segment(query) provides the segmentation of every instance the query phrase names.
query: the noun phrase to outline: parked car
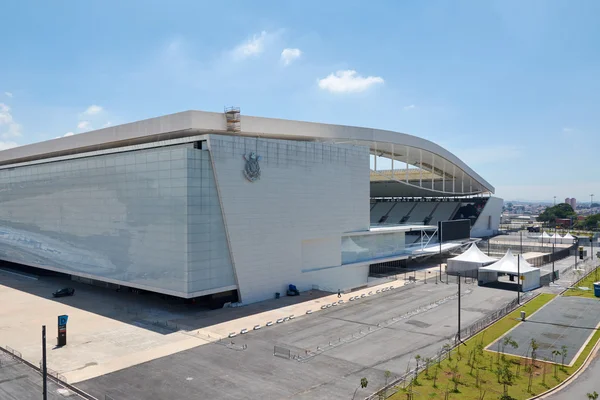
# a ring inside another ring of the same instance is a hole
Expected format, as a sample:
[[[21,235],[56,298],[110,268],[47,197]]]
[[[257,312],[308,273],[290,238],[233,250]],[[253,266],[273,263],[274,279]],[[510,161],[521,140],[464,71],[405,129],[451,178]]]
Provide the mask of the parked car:
[[[60,297],[64,297],[73,296],[75,292],[75,289],[71,288],[64,288],[54,292],[52,295],[56,298]]]

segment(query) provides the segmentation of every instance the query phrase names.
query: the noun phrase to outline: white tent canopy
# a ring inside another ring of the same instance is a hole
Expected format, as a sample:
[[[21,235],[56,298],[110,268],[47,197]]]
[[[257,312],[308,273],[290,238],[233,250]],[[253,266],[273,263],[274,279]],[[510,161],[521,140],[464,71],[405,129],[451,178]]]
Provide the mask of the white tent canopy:
[[[489,263],[498,261],[496,258],[490,257],[481,251],[478,246],[473,242],[470,247],[466,251],[459,255],[451,259],[455,261],[463,261],[483,263]]]
[[[551,239],[562,240],[563,238],[562,236],[557,233],[554,233],[551,237]]]
[[[545,231],[539,236],[538,237],[543,240],[546,239],[550,239],[553,237],[550,235]]]
[[[449,274],[466,273],[470,271],[474,277],[477,270],[483,266],[488,265],[497,261],[497,259],[488,256],[481,251],[474,242],[465,252],[453,258],[447,260],[447,271]]]
[[[514,255],[510,249],[505,254],[501,259],[490,265],[481,268],[481,270],[492,271],[510,274],[514,274],[527,272],[533,270],[539,270],[526,261],[522,255],[518,255],[519,261],[517,261],[517,256]]]
[[[524,259],[522,255],[514,256],[510,248],[505,255],[499,260],[492,264],[479,269],[479,278],[480,284],[488,283],[497,280],[498,273],[520,276],[521,280],[522,290],[527,291],[534,289],[540,286],[540,269],[534,267]]]
[[[564,240],[568,240],[572,241],[576,238],[574,237],[569,233],[567,233],[561,238]]]

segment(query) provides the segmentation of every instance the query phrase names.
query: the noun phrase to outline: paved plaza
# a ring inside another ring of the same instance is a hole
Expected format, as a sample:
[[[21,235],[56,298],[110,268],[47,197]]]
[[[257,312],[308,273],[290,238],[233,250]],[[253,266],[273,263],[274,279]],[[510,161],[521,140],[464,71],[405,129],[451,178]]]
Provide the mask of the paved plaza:
[[[572,365],[576,360],[580,352],[597,330],[600,320],[600,305],[596,299],[572,297],[558,297],[546,305],[495,342],[489,346],[489,350],[496,351],[504,338],[509,336],[518,344],[518,348],[506,346],[504,353],[525,357],[529,355],[531,338],[535,338],[538,343],[537,358],[542,359],[554,360],[559,363],[563,361],[561,356],[555,358],[552,354],[553,350],[562,351],[562,346],[566,346],[567,354],[564,360],[565,365]]]

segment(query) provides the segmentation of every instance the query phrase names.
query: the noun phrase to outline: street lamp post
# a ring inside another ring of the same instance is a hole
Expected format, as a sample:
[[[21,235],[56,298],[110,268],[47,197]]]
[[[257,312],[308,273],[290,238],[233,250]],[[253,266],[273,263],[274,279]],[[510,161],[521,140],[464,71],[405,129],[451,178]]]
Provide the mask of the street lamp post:
[[[556,242],[557,230],[556,223],[555,225],[554,240],[552,248],[552,280],[553,284],[555,280],[555,246]]]
[[[556,196],[554,196],[554,206],[556,206]]]
[[[574,250],[575,258],[575,271],[577,268],[577,264],[578,248],[578,239],[574,239],[575,251]]]
[[[522,246],[522,230],[520,233],[520,250],[519,254],[517,258],[518,273],[517,280],[517,296],[518,304],[520,304],[520,295],[521,285],[520,264],[520,259],[522,255],[523,250]]]

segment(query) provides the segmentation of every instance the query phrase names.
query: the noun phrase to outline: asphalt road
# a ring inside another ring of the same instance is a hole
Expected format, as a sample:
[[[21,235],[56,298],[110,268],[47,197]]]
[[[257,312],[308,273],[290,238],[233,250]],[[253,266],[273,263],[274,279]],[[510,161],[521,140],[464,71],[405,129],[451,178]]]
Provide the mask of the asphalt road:
[[[453,338],[457,329],[457,315],[456,284],[428,284],[418,283],[406,288],[367,298],[234,338],[235,345],[211,344],[198,347],[86,381],[80,382],[77,386],[94,395],[101,396],[108,394],[116,400],[127,399],[137,400],[174,398],[183,400],[203,398],[218,399],[316,399],[351,398],[362,377],[369,379],[369,388],[359,390],[358,396],[364,397],[383,386],[386,370],[391,371],[393,377],[403,374],[410,363],[414,364],[414,356],[418,354],[423,357],[434,356],[439,349]],[[463,284],[462,317],[463,328],[502,306],[514,298],[514,292]],[[302,362],[273,356],[274,345],[282,346],[300,354],[306,351],[315,352],[317,348],[326,349],[316,356]],[[416,313],[409,318],[402,319],[390,324],[384,322],[410,312]],[[428,309],[423,307],[442,299],[440,304]]]
[[[580,400],[587,399],[587,393],[591,393],[595,391],[600,393],[600,353],[597,352],[594,357],[591,363],[586,370],[567,386],[563,389],[553,394],[549,395],[546,399],[555,400]]]

